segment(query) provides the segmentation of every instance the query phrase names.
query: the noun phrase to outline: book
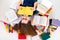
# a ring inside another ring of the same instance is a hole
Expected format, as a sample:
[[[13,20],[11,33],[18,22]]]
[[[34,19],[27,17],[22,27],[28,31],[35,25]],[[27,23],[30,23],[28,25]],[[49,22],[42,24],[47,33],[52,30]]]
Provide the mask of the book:
[[[11,23],[15,20],[18,19],[18,18],[14,10],[10,9],[9,9],[5,16],[6,16],[6,17],[9,22],[10,23]]]
[[[52,10],[51,8],[52,8],[53,5],[52,4],[51,1],[48,0],[43,0],[38,3],[38,7],[37,8],[38,11],[40,11],[42,14],[45,14],[48,11],[50,12]],[[51,9],[51,10],[50,9]]]
[[[42,5],[48,9],[51,7],[52,7],[52,2],[48,0],[43,0],[41,1],[41,5]]]
[[[35,15],[32,22],[32,26],[33,25],[41,26],[39,25],[43,26],[46,26],[48,21],[46,20],[49,19],[45,16],[41,16]]]
[[[56,19],[52,19],[52,20],[51,24],[56,26],[60,26],[60,20]],[[51,20],[51,19],[50,18],[50,20]]]

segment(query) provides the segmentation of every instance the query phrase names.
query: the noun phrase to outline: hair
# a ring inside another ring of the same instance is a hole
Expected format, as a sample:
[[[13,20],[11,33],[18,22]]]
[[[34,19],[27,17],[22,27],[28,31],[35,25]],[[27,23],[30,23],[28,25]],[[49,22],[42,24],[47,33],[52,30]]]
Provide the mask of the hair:
[[[20,34],[29,35],[33,36],[37,35],[37,32],[36,31],[31,24],[31,22],[30,20],[27,24],[21,23],[21,21],[17,24],[15,24],[14,29],[16,31],[20,30]]]

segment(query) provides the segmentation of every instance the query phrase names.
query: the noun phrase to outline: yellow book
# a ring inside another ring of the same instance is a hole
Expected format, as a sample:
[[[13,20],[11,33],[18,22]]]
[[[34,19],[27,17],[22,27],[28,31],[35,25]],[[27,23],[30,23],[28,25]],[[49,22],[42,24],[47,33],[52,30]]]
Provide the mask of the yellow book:
[[[10,30],[13,30],[12,27],[13,26],[10,26]]]
[[[6,31],[9,32],[9,29],[7,24],[5,24],[6,28]]]

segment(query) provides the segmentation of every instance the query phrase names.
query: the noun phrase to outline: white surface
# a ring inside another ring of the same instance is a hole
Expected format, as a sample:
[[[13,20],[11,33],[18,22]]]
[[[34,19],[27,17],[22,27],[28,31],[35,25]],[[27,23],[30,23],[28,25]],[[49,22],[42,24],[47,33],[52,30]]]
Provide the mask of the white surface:
[[[12,33],[8,33],[5,28],[4,24],[0,22],[0,40],[18,40],[18,38],[16,37],[18,37],[16,32]]]
[[[16,0],[0,0],[0,19],[7,20],[5,18],[5,14],[9,8],[10,4],[14,1]],[[60,0],[50,0],[53,4],[53,9],[49,16],[51,18],[59,19],[60,21]],[[10,32],[10,34],[5,31],[5,28],[3,24],[1,22],[0,25],[0,40],[13,40],[17,40],[16,36],[18,36],[14,34],[16,33],[11,34]],[[60,32],[59,34],[60,30],[58,28],[58,32],[55,34],[57,34],[55,38],[56,39],[57,37],[58,39],[56,40],[60,40],[59,38]],[[51,38],[51,40],[55,39],[54,38]],[[13,39],[11,39],[11,38],[12,38]]]

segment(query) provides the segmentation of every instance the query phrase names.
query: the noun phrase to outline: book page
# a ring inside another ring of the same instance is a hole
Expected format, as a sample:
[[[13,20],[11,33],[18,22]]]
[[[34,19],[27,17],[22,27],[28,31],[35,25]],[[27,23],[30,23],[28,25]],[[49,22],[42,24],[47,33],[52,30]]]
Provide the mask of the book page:
[[[47,10],[48,9],[43,6],[44,5],[38,4],[37,10],[41,12],[43,14],[45,14]]]
[[[45,26],[46,26],[47,22],[47,17],[44,16],[40,16],[40,25]]]
[[[10,23],[17,19],[18,18],[16,14],[13,10],[10,9],[6,14],[6,16],[8,20]]]
[[[52,3],[48,0],[42,0],[41,3],[42,5],[48,9],[52,7]]]
[[[33,20],[32,24],[37,25],[41,22],[39,22],[40,20],[40,16],[36,15],[35,15],[33,19]]]

